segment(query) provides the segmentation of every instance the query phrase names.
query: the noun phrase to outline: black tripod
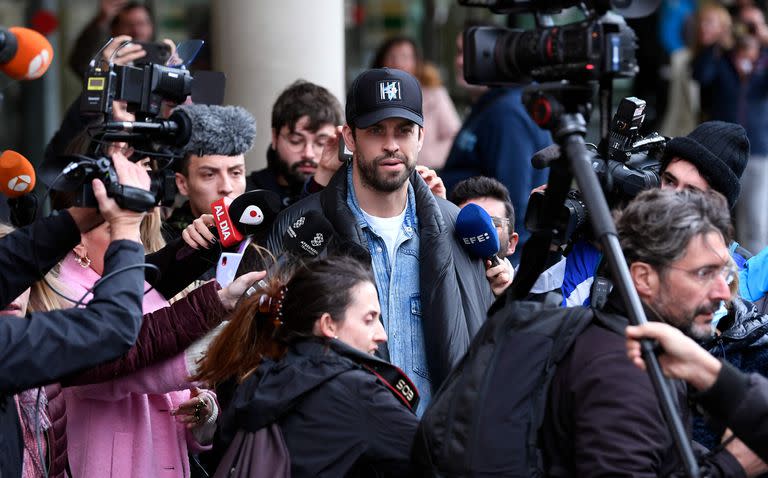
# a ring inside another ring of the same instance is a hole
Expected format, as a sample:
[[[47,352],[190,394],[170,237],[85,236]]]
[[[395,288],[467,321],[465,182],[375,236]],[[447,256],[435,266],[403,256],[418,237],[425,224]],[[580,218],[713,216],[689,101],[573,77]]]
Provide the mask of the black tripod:
[[[586,125],[585,118],[590,109],[593,90],[589,85],[575,85],[561,82],[532,85],[525,90],[523,100],[531,116],[540,127],[550,130],[561,151],[561,158],[552,163],[546,192],[544,196],[543,207],[539,208],[533,221],[527,221],[531,227],[531,237],[524,247],[520,268],[508,293],[512,300],[522,300],[528,293],[545,265],[550,249],[567,225],[560,213],[573,178],[575,178],[589,212],[595,238],[600,241],[612,272],[615,285],[619,290],[628,310],[630,322],[637,325],[647,322],[641,302],[632,282],[609,209],[585,146]],[[651,341],[642,341],[642,347],[644,360],[663,412],[689,477],[700,477],[699,467],[692,451],[690,441],[676,409],[670,386],[663,375]]]

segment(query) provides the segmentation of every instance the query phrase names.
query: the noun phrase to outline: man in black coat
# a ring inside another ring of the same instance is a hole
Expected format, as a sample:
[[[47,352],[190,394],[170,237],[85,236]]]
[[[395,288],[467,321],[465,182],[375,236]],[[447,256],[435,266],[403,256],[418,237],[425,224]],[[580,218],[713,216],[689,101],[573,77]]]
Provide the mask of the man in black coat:
[[[597,312],[599,321],[591,325],[577,338],[572,349],[558,366],[552,382],[542,432],[545,468],[551,476],[674,476],[681,472],[681,462],[648,375],[637,369],[627,357],[623,332],[628,321],[622,300],[614,289],[603,312]],[[617,227],[632,279],[649,319],[670,324],[693,338],[701,339],[711,335],[712,319],[721,302],[730,299],[729,285],[736,271],[731,261],[727,246],[732,232],[726,199],[720,193],[655,189],[642,193],[617,216]],[[751,452],[737,440],[714,454],[699,457],[699,464],[712,476],[745,476]],[[685,423],[690,417],[685,387],[677,381],[677,404]]]
[[[455,235],[455,224],[459,209],[448,201],[435,197],[415,169],[417,156],[424,139],[421,90],[416,78],[399,70],[375,69],[364,72],[355,79],[349,91],[346,106],[347,123],[343,129],[344,142],[353,153],[353,162],[339,170],[325,189],[293,205],[278,216],[268,243],[269,248],[276,254],[283,250],[282,238],[288,227],[296,227],[297,219],[308,211],[320,211],[334,228],[337,242],[358,244],[370,253],[382,311],[381,318],[389,337],[388,346],[379,348],[379,354],[399,367],[413,380],[421,395],[420,414],[450,370],[464,354],[472,338],[483,322],[493,298],[481,260],[470,258]]]

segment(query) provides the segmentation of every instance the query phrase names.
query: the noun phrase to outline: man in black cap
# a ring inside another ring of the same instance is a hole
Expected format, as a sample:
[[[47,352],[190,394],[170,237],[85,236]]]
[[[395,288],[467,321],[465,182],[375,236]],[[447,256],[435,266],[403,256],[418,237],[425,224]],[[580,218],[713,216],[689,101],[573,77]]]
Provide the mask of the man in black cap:
[[[320,211],[334,228],[337,242],[363,247],[370,254],[381,305],[381,319],[389,337],[388,345],[379,349],[378,353],[402,369],[413,380],[422,397],[417,413],[421,414],[429,402],[431,395],[466,351],[471,339],[482,323],[493,297],[481,260],[470,258],[457,239],[454,228],[459,209],[454,204],[433,195],[415,169],[424,136],[421,90],[417,80],[405,71],[384,68],[365,71],[354,80],[348,92],[343,138],[353,157],[352,162],[340,168],[323,191],[296,203],[278,216],[269,241],[269,248],[276,253],[281,252],[283,232],[307,211]]]
[[[732,211],[741,192],[740,179],[749,158],[750,146],[744,128],[737,124],[720,121],[710,121],[701,124],[686,136],[674,138],[668,142],[662,159],[661,170],[662,187],[669,187],[679,189],[693,188],[703,190],[714,189],[725,196]]]

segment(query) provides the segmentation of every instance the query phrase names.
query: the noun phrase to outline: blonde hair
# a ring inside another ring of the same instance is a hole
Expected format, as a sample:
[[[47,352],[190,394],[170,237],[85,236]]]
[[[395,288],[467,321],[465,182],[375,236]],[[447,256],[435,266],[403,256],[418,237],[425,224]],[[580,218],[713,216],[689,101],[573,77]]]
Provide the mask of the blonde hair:
[[[731,49],[734,45],[733,24],[732,17],[726,8],[719,4],[714,2],[705,2],[699,8],[695,17],[695,33],[693,53],[698,54],[703,48],[699,41],[702,19],[708,14],[715,14],[723,27],[728,33],[720,43],[721,47],[727,50]]]
[[[156,252],[165,247],[166,243],[162,235],[162,221],[160,207],[155,207],[143,217],[140,227],[140,238],[147,254],[150,254]]]

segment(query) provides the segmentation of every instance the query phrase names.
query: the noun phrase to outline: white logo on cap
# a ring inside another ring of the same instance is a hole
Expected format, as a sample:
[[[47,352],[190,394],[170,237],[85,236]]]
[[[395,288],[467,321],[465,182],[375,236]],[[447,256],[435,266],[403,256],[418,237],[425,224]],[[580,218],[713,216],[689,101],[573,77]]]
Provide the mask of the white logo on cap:
[[[380,99],[388,101],[399,100],[401,99],[401,94],[400,81],[395,80],[391,81],[383,81],[379,83],[380,95]]]
[[[293,228],[297,229],[301,227],[304,224],[305,220],[304,216],[303,216],[298,219],[298,220],[294,222],[293,227]]]
[[[254,205],[249,205],[244,211],[241,216],[239,221],[241,224],[252,225],[258,225],[262,223],[264,219],[264,215],[260,208]]]
[[[320,246],[323,242],[324,238],[322,234],[323,233],[317,233],[311,241],[311,245],[315,247],[316,247]]]

